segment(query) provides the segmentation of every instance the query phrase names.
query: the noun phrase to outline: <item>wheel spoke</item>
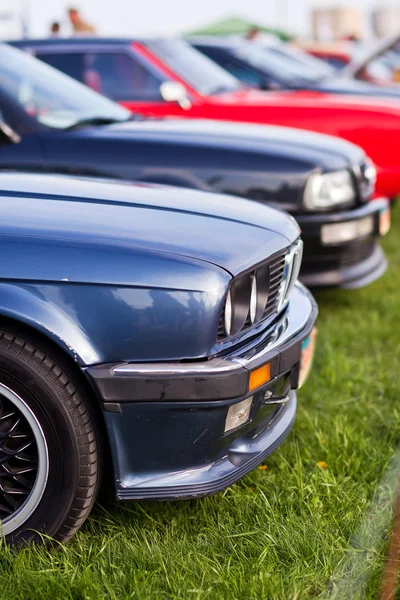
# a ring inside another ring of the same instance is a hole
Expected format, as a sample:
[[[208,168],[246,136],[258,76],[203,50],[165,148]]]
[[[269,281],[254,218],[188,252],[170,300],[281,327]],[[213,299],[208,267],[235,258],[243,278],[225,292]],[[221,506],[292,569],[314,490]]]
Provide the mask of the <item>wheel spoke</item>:
[[[4,464],[3,467],[3,473],[0,470],[0,478],[2,475],[5,476],[16,476],[25,474],[30,473],[35,473],[37,470],[37,465],[36,463],[31,466],[25,465],[27,466],[13,467]]]
[[[11,515],[14,510],[8,506],[7,506],[0,501],[0,513],[2,513],[6,515]]]
[[[0,396],[0,522],[11,517],[25,502],[29,496],[34,486],[38,469],[38,454],[37,445],[32,431],[23,414],[4,396]]]

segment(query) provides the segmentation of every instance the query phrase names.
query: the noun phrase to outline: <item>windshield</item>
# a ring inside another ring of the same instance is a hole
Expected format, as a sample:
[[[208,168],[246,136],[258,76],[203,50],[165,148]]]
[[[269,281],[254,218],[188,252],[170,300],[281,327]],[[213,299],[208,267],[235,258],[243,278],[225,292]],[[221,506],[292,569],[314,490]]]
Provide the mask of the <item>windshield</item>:
[[[320,81],[323,76],[312,68],[295,60],[290,56],[275,52],[254,42],[248,42],[231,48],[231,51],[236,57],[246,61],[250,65],[259,69],[265,69],[271,75],[275,77],[280,81],[287,82],[289,85],[298,80],[312,82]]]
[[[297,64],[299,63],[302,69],[307,68],[308,72],[311,69],[314,75],[321,77],[329,77],[335,75],[335,69],[327,63],[307,53],[300,49],[288,44],[277,44],[276,46],[272,46],[267,48],[271,54],[277,54],[293,61]]]
[[[123,121],[130,118],[130,113],[126,110],[64,74],[43,63],[24,52],[5,45],[0,45],[0,87],[1,91],[21,106],[26,113],[41,123],[53,128],[64,129],[74,126],[78,122],[94,119],[108,121]]]
[[[382,48],[382,42],[375,51],[371,53],[371,49],[365,48],[363,52],[359,51],[354,58],[355,71],[358,77],[385,85],[390,85],[395,83],[399,83],[400,55],[400,41],[397,36],[391,45],[384,44]],[[351,70],[354,72],[354,68]]]
[[[172,70],[190,86],[198,92],[204,95],[210,95],[227,91],[233,91],[242,87],[240,81],[232,76],[201,53],[193,48],[186,42],[182,40],[172,39],[167,40],[156,40],[147,42],[146,46]]]

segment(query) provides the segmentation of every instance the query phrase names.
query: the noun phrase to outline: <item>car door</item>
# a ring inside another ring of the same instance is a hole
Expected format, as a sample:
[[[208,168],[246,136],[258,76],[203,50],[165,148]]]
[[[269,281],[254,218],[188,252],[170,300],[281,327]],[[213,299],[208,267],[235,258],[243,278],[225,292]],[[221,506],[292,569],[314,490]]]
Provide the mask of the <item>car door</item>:
[[[160,116],[173,113],[179,115],[185,111],[177,103],[164,101],[161,92],[161,85],[168,80],[164,73],[130,50],[120,45],[116,47],[99,45],[99,46],[82,47],[68,52],[65,48],[60,51],[49,51],[45,48],[36,50],[36,57],[87,85],[96,91],[123,105],[133,112],[140,113],[151,116]]]
[[[81,82],[84,82],[85,60],[85,56],[83,52],[77,51],[62,52],[58,51],[37,50],[33,53],[39,59],[53,67],[76,79]]]
[[[43,151],[36,135],[24,122],[24,116],[21,111],[14,110],[12,104],[8,98],[4,96],[0,93],[0,169],[12,169],[35,172],[44,170],[44,158]]]

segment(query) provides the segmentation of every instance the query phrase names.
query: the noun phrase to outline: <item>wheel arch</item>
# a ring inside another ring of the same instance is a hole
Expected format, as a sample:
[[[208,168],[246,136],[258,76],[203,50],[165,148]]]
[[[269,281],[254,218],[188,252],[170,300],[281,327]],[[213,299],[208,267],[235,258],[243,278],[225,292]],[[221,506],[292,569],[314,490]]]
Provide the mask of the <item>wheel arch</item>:
[[[22,337],[31,343],[38,346],[41,350],[48,354],[63,367],[67,369],[81,393],[85,395],[92,408],[93,414],[98,428],[100,445],[104,454],[103,467],[103,474],[104,490],[107,495],[111,484],[113,487],[113,497],[115,500],[115,484],[114,471],[111,459],[111,450],[104,416],[100,400],[95,390],[85,372],[62,344],[57,343],[53,337],[39,327],[34,325],[30,322],[14,316],[10,316],[0,313],[0,330],[9,332],[14,335]]]
[[[65,351],[61,344],[57,344],[53,337],[44,333],[40,328],[34,327],[31,323],[12,317],[0,314],[0,329],[22,337],[33,344],[41,348],[44,352],[48,353],[58,362],[65,366],[73,376],[82,391],[96,409],[105,428],[104,416],[102,415],[101,404],[96,392],[85,372],[72,357],[70,353]]]
[[[0,318],[12,322],[19,323],[50,341],[78,365],[85,366],[98,363],[102,360],[101,354],[82,327],[52,301],[37,287],[33,284],[29,285],[18,282],[0,283]]]

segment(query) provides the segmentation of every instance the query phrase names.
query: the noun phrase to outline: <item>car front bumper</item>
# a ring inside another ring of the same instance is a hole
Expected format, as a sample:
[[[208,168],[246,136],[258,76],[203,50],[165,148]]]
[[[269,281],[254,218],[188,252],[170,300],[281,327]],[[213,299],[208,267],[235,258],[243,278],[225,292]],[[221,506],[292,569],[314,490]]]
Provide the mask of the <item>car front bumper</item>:
[[[379,243],[380,237],[386,233],[387,215],[391,213],[388,201],[384,199],[377,199],[359,208],[343,212],[306,215],[299,215],[296,219],[301,228],[304,242],[304,250],[302,268],[300,275],[301,281],[309,287],[334,287],[353,288],[365,286],[382,276],[387,267],[387,262]],[[347,241],[332,240],[327,243],[323,238],[324,228],[338,225],[344,227],[354,223],[364,224],[372,221],[371,231],[363,233]]]
[[[103,404],[114,469],[117,498],[121,500],[134,499],[164,499],[198,497],[209,495],[227,487],[263,461],[281,442],[290,431],[296,414],[296,390],[306,351],[305,346],[313,336],[317,307],[311,295],[301,284],[297,284],[285,313],[273,329],[254,340],[252,344],[223,358],[215,358],[202,362],[176,363],[99,365],[88,368],[87,372]],[[253,398],[248,421],[235,429],[225,432],[229,408],[248,398]],[[269,364],[270,380],[251,390],[251,373],[263,371]]]

